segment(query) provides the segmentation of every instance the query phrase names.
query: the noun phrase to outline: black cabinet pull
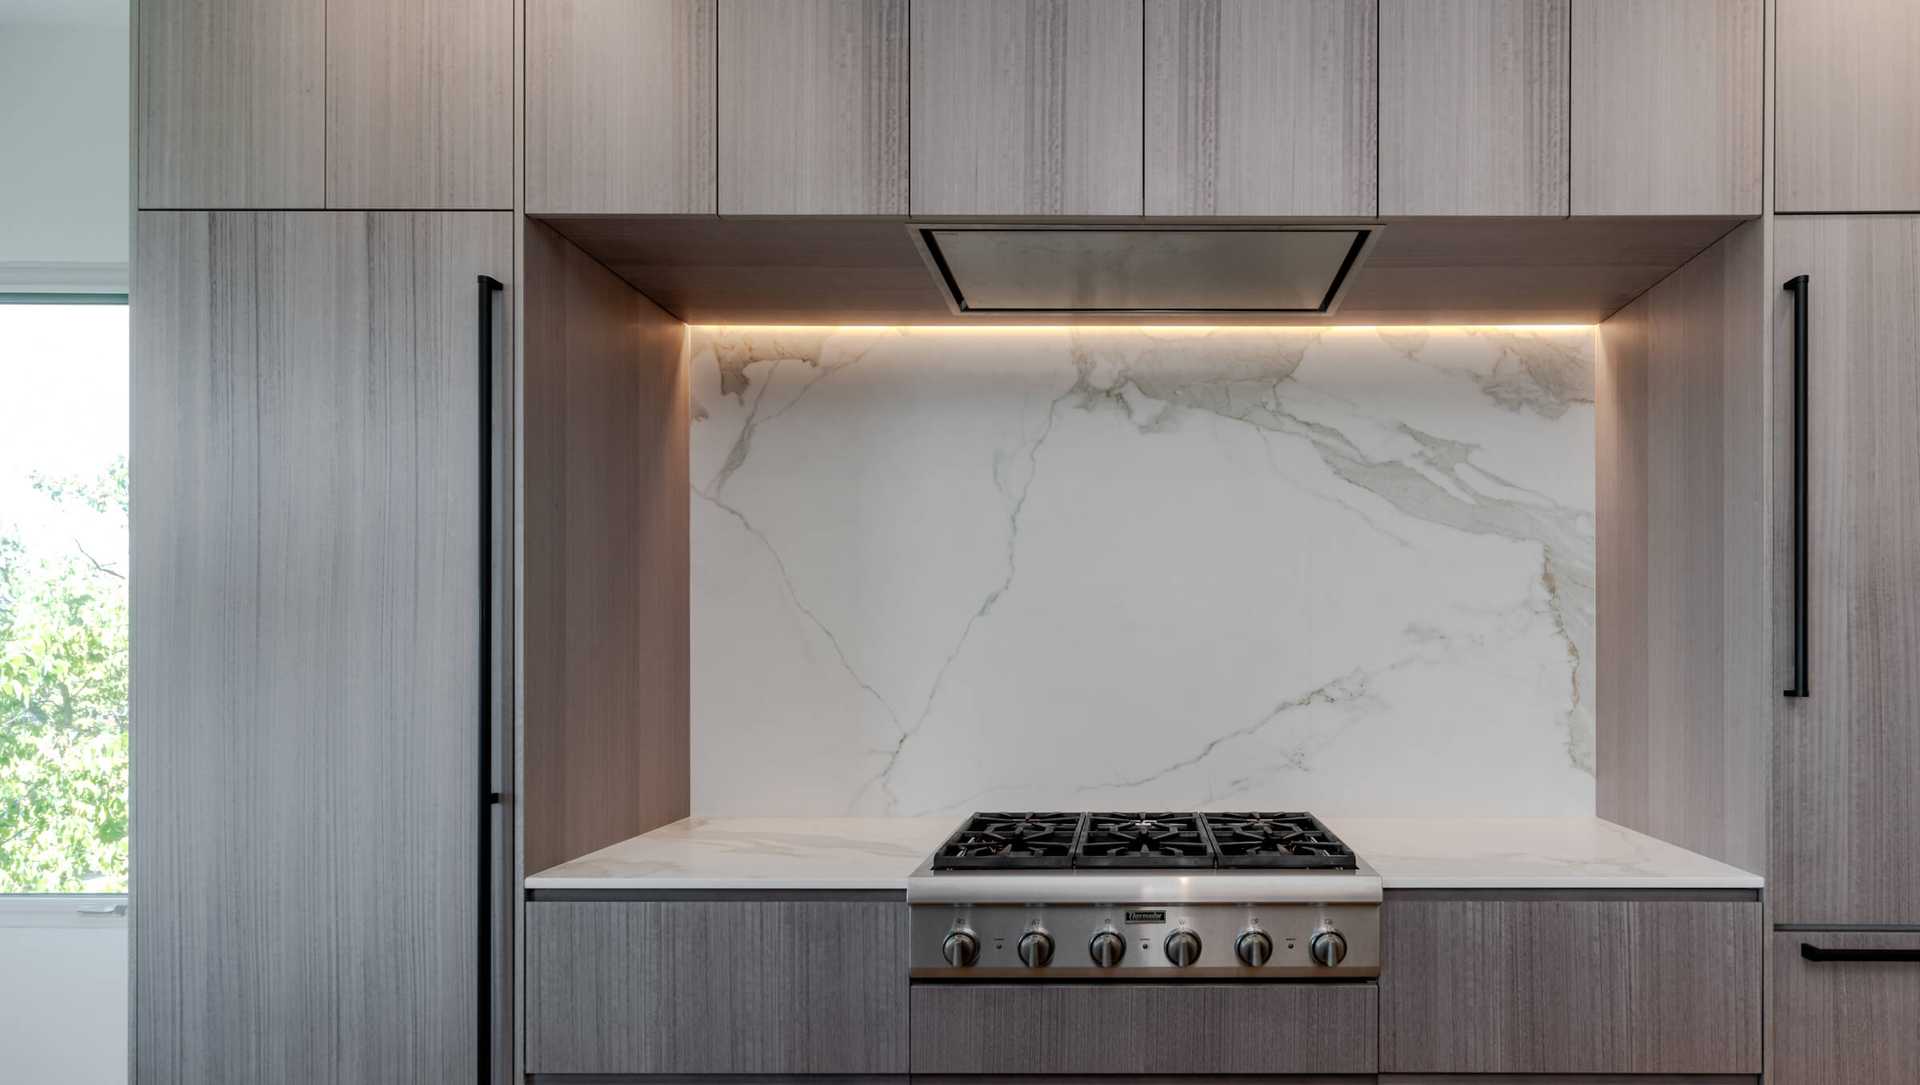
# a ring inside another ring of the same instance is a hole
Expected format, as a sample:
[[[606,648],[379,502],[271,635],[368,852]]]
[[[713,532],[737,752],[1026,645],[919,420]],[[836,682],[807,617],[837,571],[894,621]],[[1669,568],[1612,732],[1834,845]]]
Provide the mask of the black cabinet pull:
[[[479,536],[479,687],[478,740],[479,825],[478,856],[478,986],[477,1078],[481,1085],[492,1085],[493,1025],[493,818],[500,796],[494,785],[493,613],[494,609],[494,381],[496,376],[494,299],[504,291],[502,282],[482,274],[478,276]]]
[[[1803,274],[1786,281],[1782,287],[1793,295],[1793,570],[1793,685],[1782,692],[1789,698],[1809,697],[1809,580],[1808,569],[1809,499],[1808,375],[1809,277]]]
[[[1802,959],[1815,962],[1903,962],[1920,963],[1920,948],[1855,948],[1827,949],[1803,942],[1800,948]]]

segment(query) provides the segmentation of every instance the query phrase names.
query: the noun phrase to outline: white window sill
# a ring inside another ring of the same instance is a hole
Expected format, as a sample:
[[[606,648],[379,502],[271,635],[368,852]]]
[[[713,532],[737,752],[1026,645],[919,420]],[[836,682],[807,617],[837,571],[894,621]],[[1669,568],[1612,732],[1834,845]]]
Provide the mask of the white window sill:
[[[0,894],[0,928],[96,928],[104,930],[120,930],[126,927],[127,894]]]

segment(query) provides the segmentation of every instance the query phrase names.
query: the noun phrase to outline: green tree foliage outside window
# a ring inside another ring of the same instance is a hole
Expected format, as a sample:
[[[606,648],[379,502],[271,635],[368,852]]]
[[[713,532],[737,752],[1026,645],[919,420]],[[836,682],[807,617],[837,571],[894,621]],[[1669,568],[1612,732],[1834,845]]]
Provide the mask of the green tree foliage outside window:
[[[79,545],[58,553],[33,553],[14,535],[0,535],[0,893],[125,892],[127,880],[128,773],[128,614],[125,570],[97,561]],[[34,479],[34,489],[61,506],[83,508],[126,524],[128,497],[126,461],[121,458],[97,478],[81,480]]]

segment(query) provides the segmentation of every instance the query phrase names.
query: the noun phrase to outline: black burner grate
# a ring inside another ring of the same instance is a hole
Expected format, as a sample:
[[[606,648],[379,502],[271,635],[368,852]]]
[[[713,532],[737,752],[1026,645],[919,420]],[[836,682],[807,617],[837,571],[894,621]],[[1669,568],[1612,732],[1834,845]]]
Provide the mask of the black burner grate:
[[[1203,822],[1214,843],[1220,868],[1354,869],[1357,865],[1353,852],[1319,820],[1306,812],[1280,813],[1229,813],[1204,813]]]
[[[1214,852],[1198,815],[1187,813],[1128,813],[1089,813],[1084,835],[1075,853],[1075,866],[1136,868],[1151,867],[1210,867],[1214,865]]]
[[[1025,869],[1070,867],[1086,814],[1074,812],[976,813],[936,851],[932,869]]]
[[[1175,868],[1357,870],[1355,854],[1319,820],[1306,812],[1264,813],[1098,812],[975,813],[934,853],[933,870],[1120,869]]]

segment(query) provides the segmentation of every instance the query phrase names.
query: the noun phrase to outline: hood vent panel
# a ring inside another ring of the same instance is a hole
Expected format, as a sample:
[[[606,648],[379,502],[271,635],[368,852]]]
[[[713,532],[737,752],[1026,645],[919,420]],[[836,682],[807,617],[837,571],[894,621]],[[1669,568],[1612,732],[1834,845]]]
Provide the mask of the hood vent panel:
[[[1378,225],[1189,227],[1179,226],[941,225],[911,224],[909,228],[954,313],[969,315],[1058,313],[1063,314],[1322,314],[1334,312],[1343,289],[1381,229]]]

